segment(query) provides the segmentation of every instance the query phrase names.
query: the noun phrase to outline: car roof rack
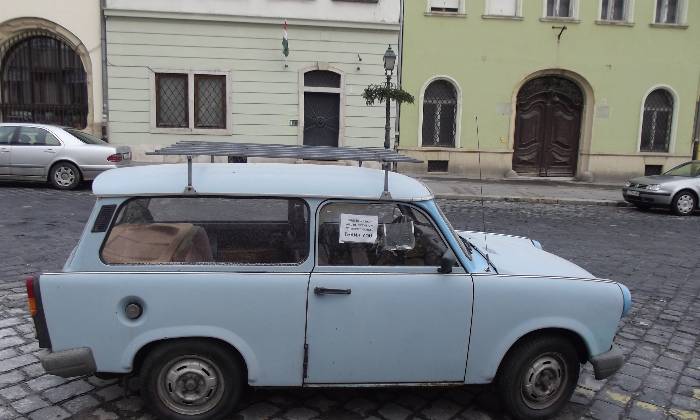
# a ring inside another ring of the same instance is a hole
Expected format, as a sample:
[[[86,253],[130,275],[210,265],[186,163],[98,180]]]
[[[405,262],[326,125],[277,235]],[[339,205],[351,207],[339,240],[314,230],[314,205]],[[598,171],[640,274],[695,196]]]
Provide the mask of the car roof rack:
[[[373,147],[369,148],[271,144],[219,142],[193,141],[180,141],[174,144],[146,153],[148,155],[175,156],[186,156],[188,168],[188,184],[185,190],[186,193],[196,193],[192,183],[192,165],[194,156],[210,156],[213,163],[215,156],[258,157],[295,159],[325,161],[346,160],[359,162],[360,167],[365,162],[382,162],[385,173],[384,180],[384,189],[381,198],[391,199],[388,186],[389,169],[392,163],[423,163],[420,160],[400,154],[393,150]]]

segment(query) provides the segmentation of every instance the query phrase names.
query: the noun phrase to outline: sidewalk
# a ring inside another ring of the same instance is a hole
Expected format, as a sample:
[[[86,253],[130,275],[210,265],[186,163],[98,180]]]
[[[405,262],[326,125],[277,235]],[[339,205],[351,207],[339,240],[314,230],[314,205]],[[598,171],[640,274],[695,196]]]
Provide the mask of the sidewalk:
[[[616,185],[584,183],[572,181],[546,180],[486,180],[482,182],[478,180],[445,176],[425,176],[417,177],[431,189],[437,198],[446,199],[481,200],[481,189],[483,185],[483,198],[487,201],[501,201],[558,204],[575,204],[621,206],[629,205],[622,199],[621,186]]]

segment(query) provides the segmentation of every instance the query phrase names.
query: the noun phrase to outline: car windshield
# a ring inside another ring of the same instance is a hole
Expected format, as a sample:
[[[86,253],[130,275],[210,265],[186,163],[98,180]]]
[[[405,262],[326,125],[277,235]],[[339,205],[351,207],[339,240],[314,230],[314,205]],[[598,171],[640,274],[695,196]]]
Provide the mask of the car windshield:
[[[672,169],[666,172],[664,175],[674,176],[691,177],[695,177],[700,176],[700,162],[690,162],[683,164]]]
[[[84,143],[94,145],[106,145],[107,143],[99,138],[92,135],[76,129],[68,128],[63,129]]]

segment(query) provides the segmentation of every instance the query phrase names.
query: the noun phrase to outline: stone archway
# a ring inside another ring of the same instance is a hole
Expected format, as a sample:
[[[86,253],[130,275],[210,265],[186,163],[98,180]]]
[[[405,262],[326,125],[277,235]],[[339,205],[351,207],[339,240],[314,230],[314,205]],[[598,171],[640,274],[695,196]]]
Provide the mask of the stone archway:
[[[93,77],[91,60],[87,49],[80,39],[67,29],[53,22],[44,19],[31,17],[8,20],[0,23],[0,77],[2,77],[2,69],[6,68],[7,60],[18,45],[32,38],[46,38],[64,45],[64,53],[68,55],[74,54],[76,58],[75,65],[82,66],[85,88],[84,94],[86,106],[85,112],[84,123],[81,128],[86,128],[95,133],[94,120]],[[1,91],[7,87],[0,86],[0,106],[5,103],[7,96]],[[45,121],[47,122],[60,123],[59,121]]]

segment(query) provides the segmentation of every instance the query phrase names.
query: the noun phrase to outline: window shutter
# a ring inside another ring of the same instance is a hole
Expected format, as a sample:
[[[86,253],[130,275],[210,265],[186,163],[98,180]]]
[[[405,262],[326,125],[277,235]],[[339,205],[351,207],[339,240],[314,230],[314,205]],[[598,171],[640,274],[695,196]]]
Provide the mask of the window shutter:
[[[488,0],[487,9],[487,15],[508,16],[517,16],[517,0]]]

